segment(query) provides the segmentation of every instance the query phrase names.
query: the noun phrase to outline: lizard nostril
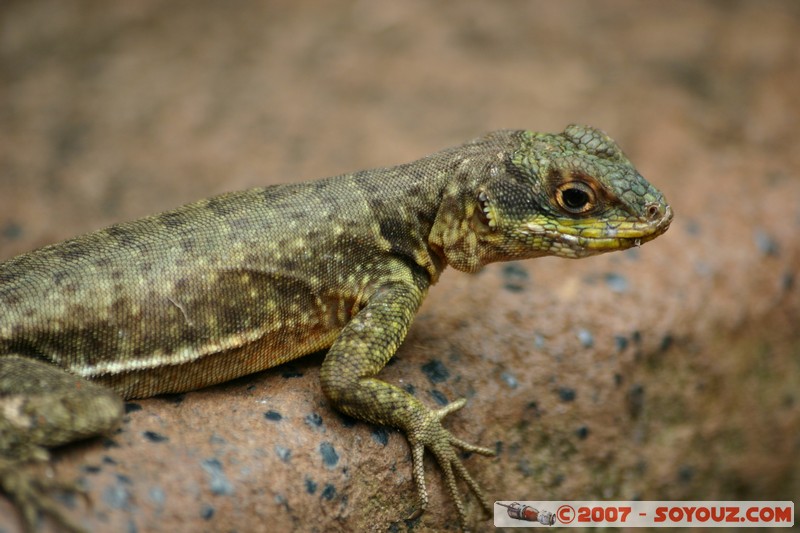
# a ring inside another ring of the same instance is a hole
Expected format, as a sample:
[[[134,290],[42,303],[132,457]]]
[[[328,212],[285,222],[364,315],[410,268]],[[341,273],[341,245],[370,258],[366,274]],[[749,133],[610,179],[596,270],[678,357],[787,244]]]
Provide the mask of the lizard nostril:
[[[653,220],[660,217],[664,215],[664,208],[659,204],[655,203],[651,203],[645,206],[645,212],[648,219]]]

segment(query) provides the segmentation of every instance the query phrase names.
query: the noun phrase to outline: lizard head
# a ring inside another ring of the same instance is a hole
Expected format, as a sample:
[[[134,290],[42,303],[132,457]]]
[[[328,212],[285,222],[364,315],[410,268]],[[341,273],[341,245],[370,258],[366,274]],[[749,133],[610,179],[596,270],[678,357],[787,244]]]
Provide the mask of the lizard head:
[[[661,193],[641,176],[613,140],[601,131],[587,126],[569,125],[562,134],[547,134],[524,131],[510,133],[516,140],[516,150],[502,152],[471,186],[471,198],[462,197],[462,229],[469,227],[470,239],[453,239],[444,250],[449,263],[460,270],[473,271],[490,262],[522,259],[547,255],[576,258],[638,246],[655,238],[667,230],[672,218],[672,211]]]

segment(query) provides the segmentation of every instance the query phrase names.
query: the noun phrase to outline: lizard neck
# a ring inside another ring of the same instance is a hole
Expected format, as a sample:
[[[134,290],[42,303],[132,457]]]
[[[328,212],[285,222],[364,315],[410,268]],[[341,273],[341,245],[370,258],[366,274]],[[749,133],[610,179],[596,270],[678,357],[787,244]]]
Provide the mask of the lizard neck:
[[[451,265],[458,270],[472,273],[481,269],[491,259],[483,257],[479,234],[487,229],[484,224],[476,223],[476,210],[480,208],[477,199],[481,190],[481,185],[489,176],[498,177],[504,172],[504,164],[517,143],[515,139],[518,132],[510,130],[500,130],[465,145],[456,152],[441,185],[441,194],[436,216],[427,241],[443,263]]]

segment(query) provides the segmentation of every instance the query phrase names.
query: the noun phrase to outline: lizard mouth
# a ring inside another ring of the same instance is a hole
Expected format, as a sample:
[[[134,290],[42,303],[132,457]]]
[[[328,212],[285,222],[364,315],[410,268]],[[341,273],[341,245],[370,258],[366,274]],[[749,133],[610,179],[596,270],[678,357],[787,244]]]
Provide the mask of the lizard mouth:
[[[545,226],[532,222],[528,222],[523,232],[529,235],[533,235],[549,243],[549,253],[564,257],[580,257],[636,247],[652,240],[666,232],[674,216],[669,205],[665,205],[658,212],[659,218],[648,220],[617,220],[585,219],[578,221],[569,220],[555,225],[549,224]]]

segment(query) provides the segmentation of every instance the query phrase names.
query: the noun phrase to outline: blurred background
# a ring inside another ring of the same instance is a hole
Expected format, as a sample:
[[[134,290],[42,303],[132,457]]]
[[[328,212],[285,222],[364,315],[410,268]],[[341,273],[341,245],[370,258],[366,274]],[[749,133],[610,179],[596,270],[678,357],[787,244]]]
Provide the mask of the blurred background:
[[[677,216],[667,235],[635,252],[574,262],[547,259],[491,267],[477,278],[449,272],[434,290],[399,358],[426,363],[419,347],[442,348],[435,339],[447,337],[451,356],[441,358],[456,377],[439,386],[421,374],[418,387],[444,388],[448,397],[473,396],[458,426],[466,440],[504,443],[499,460],[471,459],[468,465],[495,499],[796,499],[800,492],[800,397],[800,293],[797,276],[800,259],[800,149],[800,2],[775,0],[637,2],[632,0],[548,2],[539,0],[477,1],[173,1],[5,0],[0,6],[0,259],[110,223],[146,215],[224,191],[313,178],[405,162],[498,128],[519,128],[557,132],[573,121],[607,130],[649,180],[665,193]],[[251,528],[255,517],[281,521],[287,506],[324,505],[328,527],[364,527],[363,518],[357,489],[338,479],[339,494],[329,502],[306,490],[256,511],[245,503],[220,503],[210,528]],[[142,495],[135,505],[108,511],[95,528],[126,522],[147,529],[172,523]],[[394,456],[380,449],[376,460],[397,461],[397,498],[414,498],[403,440],[393,437]],[[419,528],[446,526],[451,505],[437,488],[435,507]],[[396,523],[405,508],[388,504],[372,514],[380,528]],[[168,499],[169,519],[183,521],[202,514]],[[302,529],[298,517],[284,527]]]

